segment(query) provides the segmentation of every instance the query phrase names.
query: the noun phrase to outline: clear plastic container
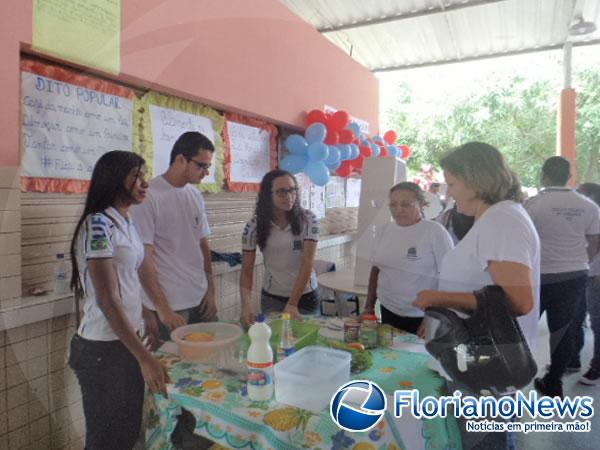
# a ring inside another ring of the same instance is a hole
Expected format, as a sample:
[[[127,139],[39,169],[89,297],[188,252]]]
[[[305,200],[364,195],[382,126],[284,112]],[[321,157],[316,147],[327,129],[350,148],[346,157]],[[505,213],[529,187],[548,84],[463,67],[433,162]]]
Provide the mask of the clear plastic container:
[[[242,331],[240,327],[236,325],[220,322],[210,322],[206,323],[198,323],[180,327],[172,331],[171,338],[177,345],[178,349],[178,355],[185,360],[213,365],[219,368],[229,368],[237,364],[237,359],[238,343],[242,335]],[[189,334],[198,332],[208,333],[214,337],[213,341],[201,342],[195,342],[183,340]]]
[[[315,412],[320,412],[328,405],[333,395],[339,387],[350,380],[350,372],[351,354],[347,352],[318,346],[307,346],[276,364],[274,369],[275,375],[275,397],[278,402],[287,404]]]

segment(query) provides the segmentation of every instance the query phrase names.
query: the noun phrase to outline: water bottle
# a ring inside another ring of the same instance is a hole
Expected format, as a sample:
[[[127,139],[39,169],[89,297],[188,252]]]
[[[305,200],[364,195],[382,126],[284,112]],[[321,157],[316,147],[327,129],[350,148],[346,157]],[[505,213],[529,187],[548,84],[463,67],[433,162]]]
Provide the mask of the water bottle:
[[[70,292],[67,263],[64,258],[64,253],[60,253],[56,255],[55,280],[54,291],[56,295],[68,295]]]
[[[266,401],[272,398],[274,389],[273,380],[273,352],[270,345],[269,340],[271,336],[271,329],[264,321],[265,319],[263,314],[258,314],[255,322],[250,328],[248,332],[251,342],[247,352],[247,366],[248,370],[247,385],[248,396],[251,400],[258,401]]]
[[[294,340],[289,313],[283,313],[282,316],[280,339],[279,344],[277,348],[277,362],[281,361],[291,354],[295,351]]]

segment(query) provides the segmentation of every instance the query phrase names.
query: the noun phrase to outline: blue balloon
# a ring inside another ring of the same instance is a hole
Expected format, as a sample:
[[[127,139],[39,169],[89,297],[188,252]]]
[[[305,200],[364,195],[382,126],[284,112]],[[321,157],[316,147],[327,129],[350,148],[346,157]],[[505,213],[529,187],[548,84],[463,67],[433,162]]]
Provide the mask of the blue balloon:
[[[384,141],[382,137],[378,135],[377,135],[372,138],[374,140],[372,141],[384,143]]]
[[[387,145],[386,148],[387,150],[389,155],[392,156],[396,157],[400,154],[398,152],[398,148],[392,145]]]
[[[340,158],[342,161],[350,159],[351,153],[351,148],[349,144],[338,144],[337,147],[339,151],[340,155]]]
[[[321,161],[309,161],[306,165],[304,169],[304,173],[308,176],[313,183],[318,186],[324,186],[328,183],[329,179],[329,170],[327,166]]]
[[[360,155],[360,151],[359,147],[355,144],[350,144],[351,152],[350,158],[348,159],[352,160],[356,159]]]
[[[329,149],[327,145],[321,142],[312,142],[308,147],[307,152],[308,156],[311,161],[323,161],[328,157],[329,153]]]
[[[338,169],[341,165],[342,161],[340,160],[339,160],[332,164],[326,163],[326,165],[331,171],[334,171]]]
[[[325,125],[321,123],[317,122],[312,124],[306,129],[305,134],[306,141],[310,144],[317,142],[323,143],[327,133],[327,129]]]
[[[338,162],[340,162],[340,151],[334,146],[329,146],[329,154],[325,161],[325,164],[329,166],[331,164]]]
[[[361,133],[360,126],[355,122],[350,122],[350,124],[348,124],[346,128],[347,128],[353,131],[353,132],[357,138],[359,137]]]
[[[376,157],[379,156],[380,152],[380,150],[379,146],[374,143],[370,142],[369,141],[369,145],[372,151],[372,156]]]
[[[302,172],[308,160],[306,156],[302,155],[291,154],[283,158],[279,164],[280,168],[294,174]]]
[[[296,154],[305,155],[308,145],[304,137],[298,134],[292,134],[287,137],[285,141],[285,146],[289,152]]]

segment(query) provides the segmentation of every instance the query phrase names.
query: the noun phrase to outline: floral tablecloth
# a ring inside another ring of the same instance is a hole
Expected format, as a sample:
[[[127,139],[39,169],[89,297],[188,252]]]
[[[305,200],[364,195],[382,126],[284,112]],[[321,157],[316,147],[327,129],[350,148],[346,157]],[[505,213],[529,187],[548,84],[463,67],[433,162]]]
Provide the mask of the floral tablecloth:
[[[370,432],[352,433],[341,430],[331,419],[328,408],[318,414],[275,402],[258,402],[248,399],[245,382],[233,372],[181,361],[173,354],[159,353],[158,355],[167,367],[173,384],[169,385],[169,399],[156,395],[149,397],[146,406],[147,422],[146,433],[147,449],[152,450],[171,449],[170,437],[182,408],[191,412],[196,420],[195,433],[229,448],[263,450],[311,449],[354,450],[376,450],[461,449],[460,436],[455,419],[451,417],[426,420],[418,420],[411,417],[395,418],[390,414],[390,406],[383,420]],[[431,358],[427,355],[392,349],[373,350],[373,367],[352,378],[374,380],[388,395],[388,405],[392,400],[391,394],[397,389],[418,389],[422,397],[428,395],[438,396],[445,392],[445,381],[426,366]]]

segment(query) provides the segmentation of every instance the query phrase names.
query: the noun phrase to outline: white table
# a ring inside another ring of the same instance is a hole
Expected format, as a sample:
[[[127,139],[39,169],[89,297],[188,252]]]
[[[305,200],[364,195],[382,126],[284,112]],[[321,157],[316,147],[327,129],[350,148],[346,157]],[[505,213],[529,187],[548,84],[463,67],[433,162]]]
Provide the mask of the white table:
[[[354,285],[354,270],[347,269],[345,270],[328,272],[320,274],[318,278],[319,285],[334,291],[335,300],[337,312],[340,317],[349,317],[349,312],[347,302],[344,296],[346,294],[355,295],[359,297],[366,297],[368,287],[364,285]]]

